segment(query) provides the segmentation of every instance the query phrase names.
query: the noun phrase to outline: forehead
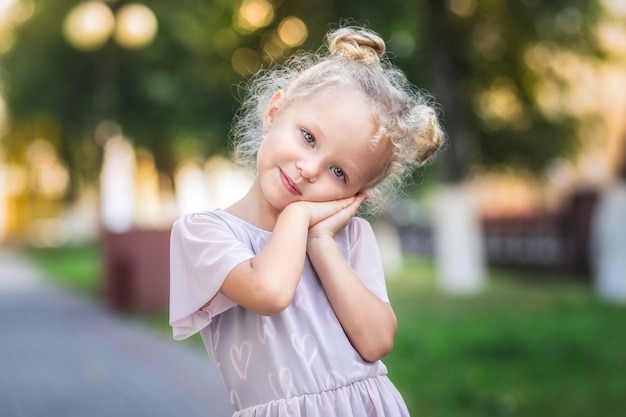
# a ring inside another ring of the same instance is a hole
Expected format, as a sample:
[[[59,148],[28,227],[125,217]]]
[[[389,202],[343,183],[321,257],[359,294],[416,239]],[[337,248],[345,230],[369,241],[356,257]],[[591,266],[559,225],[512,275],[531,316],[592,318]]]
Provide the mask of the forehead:
[[[362,92],[358,90],[336,85],[330,85],[322,88],[305,97],[299,98],[291,105],[297,113],[299,118],[306,120],[320,128],[320,134],[331,136],[337,136],[337,139],[350,139],[351,141],[365,139],[372,141],[377,130],[377,125],[372,105]]]

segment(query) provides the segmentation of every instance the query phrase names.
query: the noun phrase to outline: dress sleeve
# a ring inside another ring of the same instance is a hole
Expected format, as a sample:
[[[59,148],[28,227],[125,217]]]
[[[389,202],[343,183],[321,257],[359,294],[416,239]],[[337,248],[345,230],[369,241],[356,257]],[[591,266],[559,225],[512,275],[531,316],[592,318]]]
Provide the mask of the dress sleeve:
[[[352,267],[357,273],[366,286],[375,294],[385,302],[389,302],[385,280],[385,276],[380,253],[375,235],[371,226],[365,219],[355,217],[351,222],[348,229],[350,245],[349,261]]]
[[[173,337],[177,340],[185,339],[212,323],[212,318],[235,305],[233,301],[218,292],[229,272],[238,264],[255,256],[250,248],[238,240],[226,223],[218,217],[208,212],[187,215],[177,220],[172,227],[170,240],[170,324],[173,329]],[[210,301],[209,306],[202,308]]]

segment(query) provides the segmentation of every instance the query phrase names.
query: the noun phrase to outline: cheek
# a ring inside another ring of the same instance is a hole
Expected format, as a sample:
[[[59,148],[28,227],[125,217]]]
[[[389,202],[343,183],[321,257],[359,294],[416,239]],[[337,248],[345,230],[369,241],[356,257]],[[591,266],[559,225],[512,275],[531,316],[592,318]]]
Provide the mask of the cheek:
[[[356,194],[360,190],[353,190],[338,182],[331,179],[327,181],[319,181],[315,184],[315,188],[308,197],[313,201],[330,201],[350,197]]]
[[[273,158],[276,154],[276,149],[272,145],[272,141],[270,137],[266,137],[260,145],[257,154],[257,166],[260,167],[267,165]]]

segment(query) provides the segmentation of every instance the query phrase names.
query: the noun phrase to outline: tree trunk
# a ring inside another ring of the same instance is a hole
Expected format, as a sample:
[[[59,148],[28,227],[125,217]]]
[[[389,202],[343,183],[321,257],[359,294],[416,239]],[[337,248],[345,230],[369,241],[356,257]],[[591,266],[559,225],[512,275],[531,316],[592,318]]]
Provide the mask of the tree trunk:
[[[458,42],[455,38],[457,31],[451,26],[445,3],[439,0],[429,0],[428,38],[430,42],[432,72],[434,76],[434,92],[436,100],[443,108],[443,122],[447,135],[448,145],[442,153],[440,162],[442,183],[436,202],[436,212],[434,220],[435,252],[439,284],[444,292],[456,294],[473,294],[483,290],[486,273],[483,238],[479,212],[473,198],[464,183],[468,175],[472,145],[468,120],[470,100],[464,94],[461,79],[465,66],[463,61],[453,49]]]

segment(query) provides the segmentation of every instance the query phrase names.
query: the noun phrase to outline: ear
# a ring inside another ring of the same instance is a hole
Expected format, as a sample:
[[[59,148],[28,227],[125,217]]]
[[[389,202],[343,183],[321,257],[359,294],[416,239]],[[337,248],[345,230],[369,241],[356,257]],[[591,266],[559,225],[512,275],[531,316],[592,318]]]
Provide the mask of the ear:
[[[263,115],[263,128],[266,133],[269,130],[275,118],[279,111],[284,99],[284,93],[282,90],[278,90],[272,97],[269,102],[267,107]]]

